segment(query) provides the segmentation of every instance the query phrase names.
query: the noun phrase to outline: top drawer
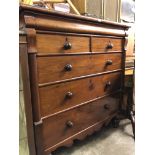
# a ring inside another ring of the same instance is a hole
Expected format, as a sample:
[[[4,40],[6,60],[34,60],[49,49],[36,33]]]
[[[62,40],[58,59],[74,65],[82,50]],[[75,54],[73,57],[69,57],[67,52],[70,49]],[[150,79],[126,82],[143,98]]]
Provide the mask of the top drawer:
[[[89,52],[90,50],[90,45],[89,37],[73,36],[66,35],[48,34],[37,34],[37,38],[36,36],[37,42],[37,49],[39,53],[57,53],[61,54],[68,53],[72,53]]]
[[[119,52],[117,51],[121,52],[122,51],[123,39],[117,38],[106,38],[92,37],[92,43],[91,41],[92,47],[92,52],[112,52],[116,51]]]

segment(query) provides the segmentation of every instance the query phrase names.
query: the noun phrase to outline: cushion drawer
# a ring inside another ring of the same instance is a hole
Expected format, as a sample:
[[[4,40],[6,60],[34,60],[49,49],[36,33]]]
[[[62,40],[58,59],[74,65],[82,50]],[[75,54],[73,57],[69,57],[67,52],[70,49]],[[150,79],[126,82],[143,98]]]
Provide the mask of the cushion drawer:
[[[122,62],[122,53],[114,53],[116,54],[111,53],[111,54],[84,55],[74,56],[59,56],[43,57],[39,57],[37,58],[38,74],[39,83],[45,83],[64,80],[67,79],[74,78],[87,75],[99,73],[107,71],[118,70],[116,69],[121,69]]]
[[[117,95],[109,96],[93,102],[62,113],[58,115],[53,116],[43,120],[43,132],[44,148],[47,149],[71,136],[93,125],[98,122],[103,121],[110,115],[115,113],[118,109],[119,105],[119,101],[118,94]]]
[[[57,53],[61,54],[68,53],[75,53],[80,52],[78,53],[85,52],[89,52],[90,50],[90,41],[89,37],[73,36],[64,35],[46,34],[37,34],[37,38],[36,36],[37,42],[37,49],[38,53]]]
[[[120,39],[116,38],[118,39],[112,38],[106,38],[92,37],[92,43],[91,41],[92,47],[92,52],[110,52],[117,51],[121,52],[122,51],[123,39]]]
[[[41,114],[42,117],[58,112],[77,105],[88,101],[105,95],[106,94],[111,93],[121,88],[121,72],[116,72],[111,74],[96,76],[97,77],[86,78],[84,79],[67,82],[53,85],[41,87],[39,89],[40,98]]]

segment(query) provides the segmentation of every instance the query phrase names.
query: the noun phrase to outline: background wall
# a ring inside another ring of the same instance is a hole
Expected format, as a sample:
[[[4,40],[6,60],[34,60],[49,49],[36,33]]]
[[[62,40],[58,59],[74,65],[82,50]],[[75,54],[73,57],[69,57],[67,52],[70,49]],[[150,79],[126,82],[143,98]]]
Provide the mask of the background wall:
[[[121,0],[72,0],[73,3],[78,10],[81,14],[87,14],[87,13],[97,17],[100,18],[107,20],[118,22],[120,22],[120,18]]]

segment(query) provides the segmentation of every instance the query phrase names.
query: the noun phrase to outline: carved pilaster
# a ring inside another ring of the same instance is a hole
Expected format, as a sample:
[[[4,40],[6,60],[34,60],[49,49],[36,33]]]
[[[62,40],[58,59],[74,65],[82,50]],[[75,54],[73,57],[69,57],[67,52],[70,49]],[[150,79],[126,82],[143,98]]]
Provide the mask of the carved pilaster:
[[[28,47],[28,53],[37,53],[36,42],[36,30],[32,28],[26,28],[27,37]]]
[[[45,153],[43,152],[44,148],[42,142],[43,142],[42,133],[42,125],[43,123],[41,118],[40,103],[39,92],[38,88],[38,84],[37,67],[38,69],[37,64],[36,57],[37,53],[36,42],[36,30],[32,28],[28,28],[24,29],[26,30],[28,46],[28,61],[30,78],[31,94],[31,98],[33,113],[33,120],[35,135],[36,149],[37,155],[42,155]]]
[[[25,30],[27,35],[28,49],[28,53],[29,67],[30,65],[29,69],[30,77],[31,89],[31,93],[36,95],[32,95],[32,104],[34,116],[34,120],[35,122],[39,122],[41,118],[40,109],[40,105],[39,96],[38,87],[37,82],[38,84],[37,72],[37,68],[36,55],[37,51],[36,44],[36,30],[32,28],[26,28]]]

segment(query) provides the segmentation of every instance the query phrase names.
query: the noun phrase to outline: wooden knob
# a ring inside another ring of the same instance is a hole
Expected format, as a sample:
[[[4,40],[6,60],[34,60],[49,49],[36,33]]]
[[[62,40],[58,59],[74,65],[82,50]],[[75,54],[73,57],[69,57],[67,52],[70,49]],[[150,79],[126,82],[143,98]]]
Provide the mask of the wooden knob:
[[[113,45],[110,41],[107,46],[107,49],[112,49],[113,47]]]
[[[105,104],[104,107],[104,109],[109,110],[110,108],[111,107],[107,104]]]
[[[106,63],[106,65],[112,65],[113,61],[112,63],[112,60],[107,60]]]
[[[72,126],[73,128],[73,124],[74,125],[72,121],[67,121],[66,123],[67,127],[71,128]]]
[[[106,84],[107,87],[111,86],[111,82],[109,80]]]
[[[72,46],[70,42],[66,41],[68,42],[65,42],[64,47],[65,50],[71,49]]]
[[[72,98],[73,94],[72,92],[67,92],[66,97],[68,99]]]
[[[72,69],[72,65],[70,64],[68,64],[64,67],[66,71],[71,71]]]

